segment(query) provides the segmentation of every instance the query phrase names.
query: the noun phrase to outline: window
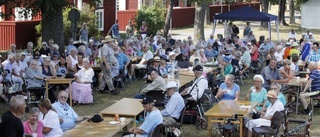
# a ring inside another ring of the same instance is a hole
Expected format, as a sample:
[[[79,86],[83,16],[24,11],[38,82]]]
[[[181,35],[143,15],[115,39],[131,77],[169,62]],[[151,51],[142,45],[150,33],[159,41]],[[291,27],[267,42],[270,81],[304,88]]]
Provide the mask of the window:
[[[28,9],[20,7],[15,7],[15,21],[19,21],[32,20],[32,10],[30,9]]]
[[[96,23],[98,27],[99,31],[103,31],[104,29],[104,9],[97,9],[95,12],[97,16]]]
[[[103,1],[105,0],[98,0],[100,1],[96,1],[96,7],[103,7]]]
[[[2,9],[1,5],[0,7],[0,21],[3,21],[2,15],[3,17]]]

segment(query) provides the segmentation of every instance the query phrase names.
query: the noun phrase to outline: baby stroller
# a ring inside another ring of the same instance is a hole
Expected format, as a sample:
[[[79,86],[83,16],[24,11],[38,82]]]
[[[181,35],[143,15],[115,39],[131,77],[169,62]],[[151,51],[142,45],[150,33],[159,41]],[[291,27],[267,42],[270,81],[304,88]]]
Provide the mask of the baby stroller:
[[[214,95],[212,94],[212,90],[208,89],[206,89],[203,94],[201,98],[196,101],[194,100],[187,100],[186,106],[186,110],[184,112],[184,118],[183,120],[184,124],[195,124],[197,129],[207,129],[207,121],[204,117],[204,112],[205,112],[211,108],[212,108],[215,103],[217,103],[218,102],[214,100]]]

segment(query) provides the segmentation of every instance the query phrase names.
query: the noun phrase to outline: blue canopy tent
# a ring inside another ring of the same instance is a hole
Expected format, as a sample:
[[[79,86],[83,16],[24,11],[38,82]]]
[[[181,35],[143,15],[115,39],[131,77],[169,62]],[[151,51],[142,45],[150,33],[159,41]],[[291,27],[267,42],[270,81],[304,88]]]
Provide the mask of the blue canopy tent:
[[[226,21],[224,23],[226,29],[226,22],[227,20],[234,21],[261,21],[268,22],[268,27],[270,40],[271,38],[271,26],[270,22],[273,21],[275,21],[277,33],[278,41],[279,39],[279,33],[278,24],[278,20],[277,16],[270,14],[258,11],[250,7],[242,7],[231,11],[214,16],[214,22],[212,35],[213,33],[213,36],[215,31],[217,20],[222,20]]]

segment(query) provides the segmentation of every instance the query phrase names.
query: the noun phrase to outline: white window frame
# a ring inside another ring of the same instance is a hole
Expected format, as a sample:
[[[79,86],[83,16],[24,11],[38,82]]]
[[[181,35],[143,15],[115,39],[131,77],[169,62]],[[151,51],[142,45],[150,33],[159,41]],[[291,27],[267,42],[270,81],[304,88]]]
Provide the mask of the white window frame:
[[[2,14],[3,14],[2,11],[2,6],[0,6],[0,21],[3,21]]]
[[[99,9],[95,10],[95,12],[96,16],[97,14],[96,25],[98,26],[98,30],[100,31],[104,31],[104,9]]]

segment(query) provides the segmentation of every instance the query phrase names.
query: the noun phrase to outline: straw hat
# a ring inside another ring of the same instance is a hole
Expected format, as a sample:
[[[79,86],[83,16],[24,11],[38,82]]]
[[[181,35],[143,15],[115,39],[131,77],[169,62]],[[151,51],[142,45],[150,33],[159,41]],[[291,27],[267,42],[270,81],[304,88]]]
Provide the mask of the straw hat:
[[[277,93],[273,90],[269,91],[268,90],[267,97],[274,98],[278,98],[277,95]]]
[[[106,36],[104,40],[101,41],[103,42],[109,42],[113,41],[113,40],[109,34],[108,36]]]
[[[296,42],[295,41],[292,45],[292,47],[296,47],[300,45]]]

